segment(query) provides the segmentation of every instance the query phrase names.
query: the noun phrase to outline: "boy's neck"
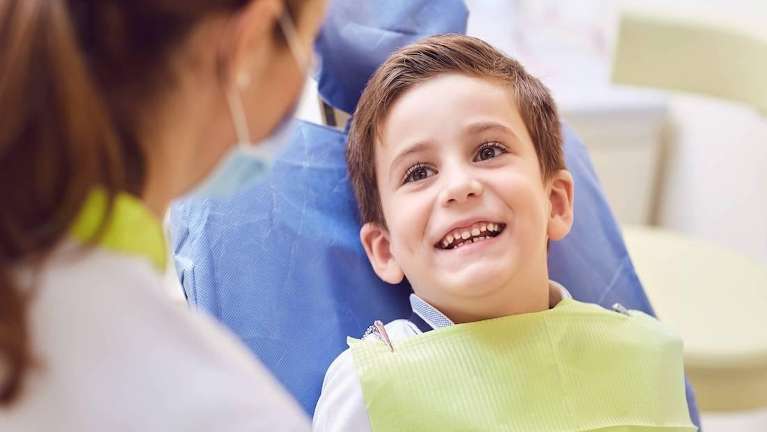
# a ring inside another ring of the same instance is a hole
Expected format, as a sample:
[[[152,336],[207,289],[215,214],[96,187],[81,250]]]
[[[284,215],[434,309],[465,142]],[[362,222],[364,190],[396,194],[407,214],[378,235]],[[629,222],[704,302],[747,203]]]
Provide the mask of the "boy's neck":
[[[448,299],[453,301],[444,301],[447,299],[433,299],[423,295],[413,286],[415,294],[437,309],[456,324],[473,322],[513,315],[538,312],[550,309],[550,290],[549,281],[547,275],[543,279],[521,286],[517,284],[493,291],[493,294],[483,297],[465,297]]]

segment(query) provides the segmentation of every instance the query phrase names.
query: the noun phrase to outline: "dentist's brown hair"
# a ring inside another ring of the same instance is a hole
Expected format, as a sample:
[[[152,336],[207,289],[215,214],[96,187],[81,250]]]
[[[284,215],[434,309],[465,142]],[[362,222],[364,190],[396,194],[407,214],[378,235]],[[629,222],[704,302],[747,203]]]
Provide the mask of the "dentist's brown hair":
[[[482,40],[464,35],[443,35],[431,37],[403,48],[392,55],[378,69],[370,79],[355,110],[350,128],[346,159],[359,209],[362,223],[374,222],[385,225],[376,178],[375,147],[380,138],[380,127],[393,105],[402,94],[415,85],[444,73],[458,73],[499,82],[509,88],[534,145],[544,179],[565,167],[559,119],[556,106],[548,90],[538,79],[527,73],[520,63],[506,56]]]

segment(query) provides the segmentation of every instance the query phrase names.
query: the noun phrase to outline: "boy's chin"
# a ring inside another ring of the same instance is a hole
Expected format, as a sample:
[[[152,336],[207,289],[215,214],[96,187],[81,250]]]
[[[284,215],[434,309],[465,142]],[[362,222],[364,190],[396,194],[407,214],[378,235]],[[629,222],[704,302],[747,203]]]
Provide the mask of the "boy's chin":
[[[502,281],[510,279],[510,270],[507,266],[505,269],[494,269],[490,266],[473,266],[460,271],[444,274],[434,284],[456,295],[471,297],[483,296],[492,292],[502,285]]]

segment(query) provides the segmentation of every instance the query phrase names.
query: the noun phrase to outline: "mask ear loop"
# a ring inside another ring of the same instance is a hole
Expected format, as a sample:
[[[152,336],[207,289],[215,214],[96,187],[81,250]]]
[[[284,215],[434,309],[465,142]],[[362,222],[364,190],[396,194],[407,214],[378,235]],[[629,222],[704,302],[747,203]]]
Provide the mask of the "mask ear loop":
[[[227,92],[227,99],[238,142],[238,146],[242,149],[246,149],[250,147],[250,133],[246,118],[245,113],[240,94],[240,89],[248,86],[238,79],[238,84]]]
[[[279,16],[279,22],[281,29],[287,41],[290,50],[301,72],[305,73],[309,70],[310,62],[309,56],[305,53],[300,41],[299,36],[293,21],[289,13],[287,11]]]

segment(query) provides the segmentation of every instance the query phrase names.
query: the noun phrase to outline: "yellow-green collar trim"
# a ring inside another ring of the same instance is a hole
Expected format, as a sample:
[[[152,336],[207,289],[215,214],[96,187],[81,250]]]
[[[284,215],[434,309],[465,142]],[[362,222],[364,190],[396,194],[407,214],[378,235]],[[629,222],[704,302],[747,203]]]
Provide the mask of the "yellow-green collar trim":
[[[107,215],[107,197],[103,190],[95,190],[87,199],[71,230],[71,234],[78,240],[84,243],[94,242],[98,246],[121,253],[145,257],[160,271],[164,271],[167,263],[167,255],[165,241],[161,222],[144,205],[139,199],[126,193],[120,193],[115,196],[111,218],[100,234],[99,232],[102,222]]]

